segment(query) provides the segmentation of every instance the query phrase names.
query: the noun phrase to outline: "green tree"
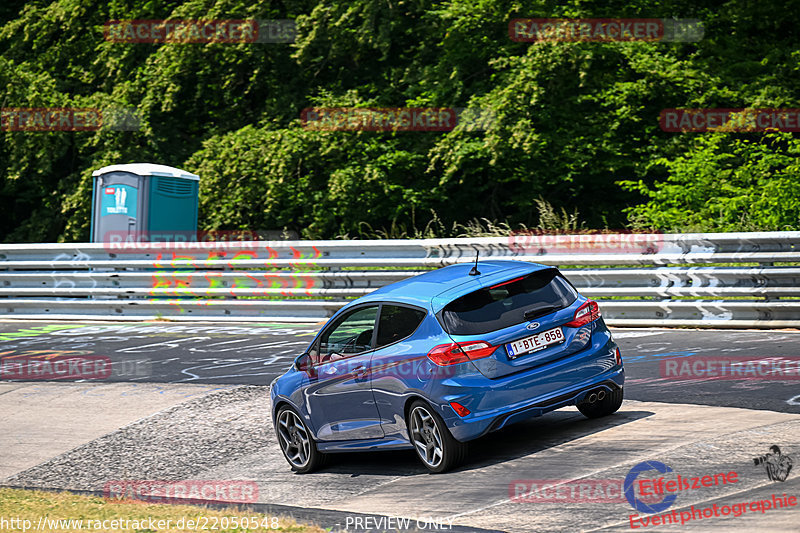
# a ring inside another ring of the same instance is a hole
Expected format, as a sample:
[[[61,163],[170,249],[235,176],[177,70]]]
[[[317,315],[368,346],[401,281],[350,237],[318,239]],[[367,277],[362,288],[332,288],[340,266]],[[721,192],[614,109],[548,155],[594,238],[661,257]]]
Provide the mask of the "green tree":
[[[656,161],[668,170],[668,178],[651,187],[641,182],[624,181],[622,187],[640,192],[649,198],[648,202],[626,210],[636,227],[679,232],[693,231],[794,230],[800,228],[800,141],[788,133],[771,133],[753,136],[720,132],[708,135],[697,135],[695,141],[687,152],[674,159],[663,158]]]

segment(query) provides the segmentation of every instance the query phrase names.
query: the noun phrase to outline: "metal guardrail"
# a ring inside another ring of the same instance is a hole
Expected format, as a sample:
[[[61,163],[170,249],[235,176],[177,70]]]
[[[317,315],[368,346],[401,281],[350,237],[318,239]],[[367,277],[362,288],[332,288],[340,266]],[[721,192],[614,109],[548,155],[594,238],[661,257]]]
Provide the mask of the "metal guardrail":
[[[477,252],[482,260],[509,258],[558,266],[582,293],[598,300],[608,323],[619,326],[800,327],[800,231],[714,234],[596,234],[547,236],[522,234],[491,238],[359,241],[257,241],[241,242],[22,244],[0,245],[0,318],[132,319],[301,321],[325,320],[349,299],[426,270],[450,264],[473,261]]]

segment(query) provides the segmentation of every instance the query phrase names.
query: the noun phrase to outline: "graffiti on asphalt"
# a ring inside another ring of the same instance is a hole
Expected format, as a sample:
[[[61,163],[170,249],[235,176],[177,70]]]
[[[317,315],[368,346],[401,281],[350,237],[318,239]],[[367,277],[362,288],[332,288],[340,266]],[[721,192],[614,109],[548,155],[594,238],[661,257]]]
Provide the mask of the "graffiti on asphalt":
[[[31,328],[1,334],[0,350],[33,350],[56,345],[65,350],[81,350],[92,349],[112,355],[113,363],[121,371],[112,373],[111,379],[168,381],[173,382],[193,382],[257,376],[271,376],[282,372],[317,332],[317,328],[289,327],[282,325],[265,325],[257,327],[149,324],[145,325],[66,325]],[[122,365],[128,365],[137,364],[134,372],[122,372]],[[148,372],[141,371],[146,363]]]

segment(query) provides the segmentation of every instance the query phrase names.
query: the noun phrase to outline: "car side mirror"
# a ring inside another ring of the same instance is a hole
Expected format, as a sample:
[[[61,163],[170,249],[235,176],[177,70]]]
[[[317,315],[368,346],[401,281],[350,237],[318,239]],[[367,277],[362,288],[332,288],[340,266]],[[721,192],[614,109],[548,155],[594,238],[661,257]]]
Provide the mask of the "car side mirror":
[[[311,357],[309,353],[303,353],[294,360],[294,368],[299,371],[308,372],[313,368],[313,362]]]

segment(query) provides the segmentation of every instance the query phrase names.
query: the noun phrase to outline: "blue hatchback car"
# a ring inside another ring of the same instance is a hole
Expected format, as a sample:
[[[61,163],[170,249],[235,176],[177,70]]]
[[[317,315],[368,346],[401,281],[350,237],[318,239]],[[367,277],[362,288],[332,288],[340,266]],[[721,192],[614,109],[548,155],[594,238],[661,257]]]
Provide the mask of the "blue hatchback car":
[[[287,372],[271,383],[272,414],[278,442],[292,469],[303,474],[319,468],[330,453],[366,450],[414,449],[429,471],[442,473],[466,458],[467,442],[510,424],[573,404],[587,417],[607,416],[620,408],[623,398],[624,372],[620,352],[602,318],[597,303],[582,296],[556,268],[526,262],[499,260],[448,266],[381,288],[339,309]]]

